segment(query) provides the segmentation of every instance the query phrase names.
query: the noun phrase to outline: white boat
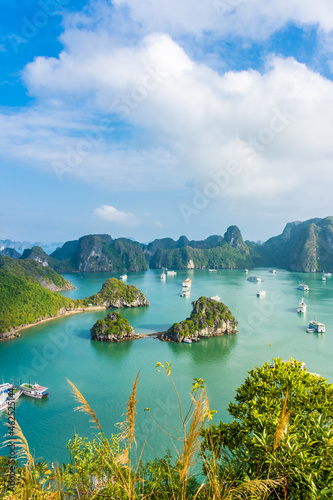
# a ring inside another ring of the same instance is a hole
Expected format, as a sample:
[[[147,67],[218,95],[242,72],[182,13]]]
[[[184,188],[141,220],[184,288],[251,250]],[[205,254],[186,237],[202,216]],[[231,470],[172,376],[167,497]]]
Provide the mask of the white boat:
[[[173,276],[177,274],[177,272],[173,270],[168,270],[167,273],[167,275],[169,275]]]
[[[309,289],[308,285],[307,285],[303,283],[302,283],[298,285],[298,289],[304,291],[309,291]]]
[[[8,394],[4,392],[0,394],[0,411],[1,411],[8,407]]]
[[[167,279],[166,278],[166,276],[165,272],[162,272],[161,276],[160,274],[160,279],[163,280]]]
[[[305,302],[304,303],[304,299],[303,297],[301,301],[298,305],[297,310],[298,313],[304,313],[306,312],[306,308],[307,306]]]
[[[19,386],[19,388],[23,394],[32,397],[36,398],[40,398],[40,399],[45,397],[49,394],[48,389],[47,387],[44,387],[37,384],[38,383],[32,384],[24,383]]]
[[[326,277],[324,276],[323,275],[321,279],[323,280],[321,281],[326,281]]]
[[[221,298],[217,295],[213,296],[210,296],[209,299],[212,300],[219,302],[221,301]]]
[[[191,286],[191,280],[190,278],[186,278],[183,282],[182,284],[183,288],[190,288]]]
[[[325,325],[316,321],[310,321],[309,326],[308,324],[307,332],[312,331],[310,332],[324,333],[325,331]]]
[[[274,269],[272,269],[268,271],[271,272],[269,273],[276,274],[276,270]]]
[[[183,290],[180,296],[182,297],[186,296],[184,297],[190,296],[190,290],[188,289],[184,289],[186,290]]]
[[[12,389],[13,385],[9,383],[3,383],[5,384],[0,384],[0,394],[6,393],[6,394]]]
[[[192,340],[191,339],[186,337],[187,338],[184,338],[182,342],[185,343],[192,344]]]
[[[209,272],[217,272],[217,270],[215,269],[209,269]]]
[[[324,273],[326,272],[323,272],[323,276],[326,277],[331,277],[331,273],[330,272]]]
[[[120,276],[120,279],[124,281],[127,280],[127,276],[128,278],[127,274],[124,274]]]
[[[262,297],[266,295],[266,291],[264,290],[260,290],[262,291],[258,291],[256,295],[258,296],[256,297]]]
[[[258,276],[249,276],[247,279],[248,281],[253,282],[261,282],[261,278]]]
[[[244,268],[246,269],[244,269],[245,273],[248,273],[248,269]]]

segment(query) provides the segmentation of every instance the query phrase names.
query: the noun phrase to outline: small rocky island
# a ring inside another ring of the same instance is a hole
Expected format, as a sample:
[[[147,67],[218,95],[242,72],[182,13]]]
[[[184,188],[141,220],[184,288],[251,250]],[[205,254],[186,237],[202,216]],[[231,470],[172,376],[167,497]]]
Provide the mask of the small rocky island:
[[[143,293],[133,285],[127,285],[122,281],[115,278],[109,278],[103,285],[101,290],[96,294],[81,301],[77,300],[76,303],[78,306],[80,301],[83,306],[101,306],[107,308],[115,308],[134,307],[149,306],[149,302]]]
[[[127,319],[123,318],[121,314],[117,312],[112,312],[107,316],[103,319],[98,320],[92,328],[91,331],[91,338],[94,340],[109,342],[116,342],[133,339],[136,336],[133,328]]]
[[[179,323],[174,323],[166,332],[162,332],[157,336],[162,340],[177,342],[181,342],[186,338],[192,338],[218,336],[228,334],[236,333],[237,322],[230,310],[226,305],[211,298],[201,297],[198,300],[193,302],[193,309],[189,318]]]

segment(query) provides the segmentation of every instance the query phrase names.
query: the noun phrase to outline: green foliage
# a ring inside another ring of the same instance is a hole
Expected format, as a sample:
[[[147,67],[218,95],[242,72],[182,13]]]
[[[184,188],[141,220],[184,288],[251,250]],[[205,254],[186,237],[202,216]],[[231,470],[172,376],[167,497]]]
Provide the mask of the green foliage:
[[[121,280],[114,278],[110,278],[103,284],[102,288],[99,292],[94,295],[80,301],[77,301],[78,305],[80,303],[86,306],[90,303],[96,306],[102,305],[106,302],[112,304],[122,299],[127,302],[130,303],[134,301],[138,298],[144,301],[145,297],[143,293],[133,285],[127,285]]]
[[[150,260],[150,267],[163,267],[177,269],[186,269],[189,261],[192,260],[196,269],[204,269],[209,268],[220,269],[249,268],[253,267],[253,262],[245,243],[243,250],[236,248],[224,241],[212,248],[203,249],[188,247],[169,249],[158,249]]]
[[[109,315],[103,319],[98,320],[95,324],[91,330],[94,335],[98,335],[110,336],[114,335],[117,336],[121,336],[132,331],[132,327],[127,319],[123,318],[121,314],[117,312],[114,312]]]
[[[72,300],[45,289],[33,280],[29,274],[21,273],[17,273],[17,275],[4,267],[0,267],[0,294],[1,298],[0,305],[0,333],[4,332],[12,327],[17,327],[24,324],[32,323],[43,317],[49,317],[57,314],[61,308],[72,308],[74,305]]]
[[[294,360],[286,363],[277,358],[272,369],[268,363],[249,372],[249,376],[236,392],[235,403],[230,403],[228,411],[235,419],[231,422],[212,425],[204,434],[204,452],[219,458],[224,472],[228,477],[228,481],[240,482],[247,478],[285,477],[285,485],[268,498],[281,498],[309,500],[332,498],[328,487],[333,484],[333,386],[324,379],[305,370],[302,364]]]
[[[200,297],[198,300],[193,302],[193,309],[189,318],[179,323],[174,323],[167,332],[168,336],[180,338],[192,336],[198,333],[206,327],[220,326],[223,321],[231,321],[236,329],[237,322],[228,307],[223,303],[204,297]]]

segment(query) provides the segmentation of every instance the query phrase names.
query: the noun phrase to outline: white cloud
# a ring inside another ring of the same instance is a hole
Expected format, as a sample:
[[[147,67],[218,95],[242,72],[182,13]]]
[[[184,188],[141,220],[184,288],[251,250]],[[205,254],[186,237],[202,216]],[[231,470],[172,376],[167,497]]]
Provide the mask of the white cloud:
[[[235,35],[260,40],[267,38],[274,32],[289,23],[294,23],[298,25],[316,25],[325,32],[333,30],[333,14],[331,0],[320,0],[316,2],[309,0],[252,0],[208,0],[204,2],[200,0],[166,0],[160,2],[149,0],[114,0],[114,5],[129,8],[133,20],[146,28],[147,31],[166,31],[174,34],[191,32],[198,36],[207,31],[211,31],[227,35]]]
[[[140,223],[140,219],[134,214],[117,210],[115,207],[108,205],[103,205],[100,207],[95,209],[94,212],[99,218],[105,221],[113,223],[124,226],[135,226]]]
[[[39,105],[24,112],[0,115],[3,133],[0,137],[0,147],[3,154],[47,171],[56,177],[55,164],[61,171],[61,179],[69,177],[110,187],[110,190],[137,191],[182,189],[190,178],[201,190],[212,179],[211,174],[220,174],[231,160],[240,164],[240,174],[230,176],[219,196],[237,199],[244,196],[252,199],[259,192],[262,199],[270,200],[286,192],[293,193],[295,200],[301,200],[310,184],[319,197],[333,179],[331,166],[333,155],[331,105],[333,98],[333,83],[292,58],[271,57],[263,74],[253,70],[231,71],[221,74],[204,64],[198,64],[168,35],[155,32],[134,43],[118,44],[107,30],[77,27],[74,23],[62,36],[65,48],[58,58],[39,57],[24,69],[24,80]],[[295,1],[287,3],[281,0],[275,14],[277,19],[297,18],[309,23],[313,10],[312,3]],[[248,16],[269,17],[268,1],[257,4],[255,0],[249,0],[254,12],[243,1],[234,11],[245,9]],[[321,190],[313,185],[313,178],[319,168],[326,185]],[[145,2],[127,2],[132,8],[144,13]],[[178,5],[183,9],[183,20],[189,4],[183,1]],[[154,4],[149,4],[152,10],[150,18],[158,15]],[[115,216],[115,212],[104,210],[99,215]],[[322,11],[319,7],[313,20],[317,23]],[[324,19],[320,19],[320,27],[325,30]],[[330,29],[330,15],[325,21]],[[252,27],[257,24],[251,19],[249,23]],[[176,17],[177,5],[171,15]],[[201,22],[197,10],[196,21]]]

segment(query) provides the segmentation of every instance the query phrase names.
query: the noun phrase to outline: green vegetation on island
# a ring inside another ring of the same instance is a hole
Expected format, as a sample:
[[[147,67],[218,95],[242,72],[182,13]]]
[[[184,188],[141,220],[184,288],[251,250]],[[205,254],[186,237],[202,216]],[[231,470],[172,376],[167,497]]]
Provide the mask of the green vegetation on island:
[[[122,316],[119,312],[112,312],[107,316],[103,319],[98,320],[92,328],[91,331],[91,335],[92,339],[102,341],[117,341],[125,339],[133,338],[135,335],[134,329],[131,326],[128,320]]]
[[[204,380],[194,378],[188,405],[182,402],[176,388],[170,363],[156,363],[159,372],[164,370],[171,385],[175,388],[179,403],[179,425],[174,429],[164,429],[154,415],[154,407],[145,409],[159,429],[167,433],[173,441],[174,449],[145,463],[141,451],[136,449],[136,434],[137,392],[139,381],[137,376],[124,413],[124,421],[119,424],[120,432],[108,438],[103,432],[98,417],[75,386],[70,382],[76,399],[80,404],[80,410],[88,414],[93,426],[99,427],[99,434],[92,440],[75,435],[68,443],[70,462],[61,466],[35,461],[18,423],[14,427],[14,433],[6,444],[15,441],[17,449],[22,450],[21,463],[15,462],[16,473],[14,485],[10,476],[14,462],[6,456],[0,457],[0,495],[4,500],[32,498],[36,500],[55,499],[75,500],[79,498],[87,500],[110,498],[125,500],[266,500],[331,500],[333,487],[333,385],[317,375],[307,371],[301,363],[293,359],[286,363],[277,358],[273,367],[267,363],[249,372],[249,376],[236,392],[235,402],[229,404],[229,409],[234,421],[210,424],[215,412],[210,407]],[[147,434],[141,423],[140,429],[143,436]]]
[[[32,323],[45,318],[57,315],[62,308],[74,308],[73,301],[61,295],[48,290],[42,287],[37,281],[33,279],[30,273],[24,272],[24,268],[19,267],[17,274],[5,266],[0,267],[0,268],[0,333],[8,331],[12,328],[15,328]]]
[[[17,328],[73,311],[96,306],[108,308],[147,306],[149,302],[142,292],[132,285],[128,285],[115,278],[108,279],[97,294],[84,299],[72,300],[52,291],[52,289],[63,289],[72,288],[71,284],[53,270],[37,261],[28,259],[24,260],[13,259],[9,257],[0,257],[0,330],[1,338],[7,338],[14,334],[11,330]]]
[[[103,306],[107,308],[135,307],[142,306],[148,306],[149,302],[143,293],[133,285],[127,285],[121,280],[114,278],[109,278],[103,285],[101,290],[97,293],[85,299],[76,301],[77,305],[88,306],[90,305],[95,306]]]
[[[178,341],[179,342],[188,337],[196,337],[201,334],[207,336],[212,336],[236,333],[237,322],[230,310],[226,305],[213,299],[204,297],[200,297],[197,301],[192,302],[193,308],[189,318],[179,323],[175,323],[165,332],[159,335],[161,339],[166,340]]]

